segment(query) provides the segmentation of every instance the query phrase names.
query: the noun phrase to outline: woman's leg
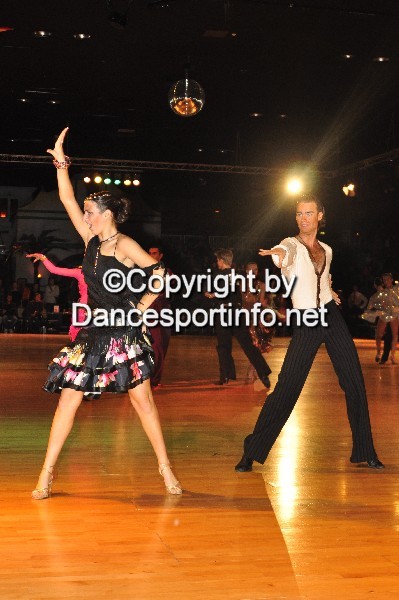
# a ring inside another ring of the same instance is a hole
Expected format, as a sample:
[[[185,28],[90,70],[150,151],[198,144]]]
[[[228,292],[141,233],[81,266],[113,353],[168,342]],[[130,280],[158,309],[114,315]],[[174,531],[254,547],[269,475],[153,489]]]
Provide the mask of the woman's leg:
[[[390,322],[390,325],[392,333],[391,355],[391,359],[392,363],[395,363],[395,356],[396,348],[398,340],[398,328],[399,322],[397,318],[396,318]]]
[[[381,344],[383,336],[385,332],[386,326],[386,322],[379,318],[377,322],[376,331],[376,347],[377,353],[376,360],[380,358],[381,350]]]
[[[64,444],[72,428],[76,412],[83,399],[83,392],[79,392],[72,389],[64,388],[61,393],[59,401],[53,420],[46,454],[44,462],[44,468],[41,472],[38,480],[37,489],[41,489],[46,487],[51,476],[51,467],[54,467]],[[50,469],[50,472],[45,469]]]
[[[131,402],[139,417],[144,430],[155,452],[159,465],[169,464],[169,460],[166,449],[157,408],[154,401],[150,384],[150,380],[145,380],[143,383],[129,390],[129,397]],[[165,468],[162,473],[167,487],[178,485],[178,482],[170,468]]]

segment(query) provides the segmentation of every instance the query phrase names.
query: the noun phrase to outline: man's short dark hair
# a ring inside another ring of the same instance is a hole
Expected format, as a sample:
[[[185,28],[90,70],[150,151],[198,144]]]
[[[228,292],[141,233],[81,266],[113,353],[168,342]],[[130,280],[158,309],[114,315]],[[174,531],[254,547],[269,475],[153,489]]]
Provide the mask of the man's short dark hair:
[[[153,245],[149,245],[149,249],[155,248],[156,249],[157,249],[160,254],[163,254],[163,248],[158,244],[151,244]]]

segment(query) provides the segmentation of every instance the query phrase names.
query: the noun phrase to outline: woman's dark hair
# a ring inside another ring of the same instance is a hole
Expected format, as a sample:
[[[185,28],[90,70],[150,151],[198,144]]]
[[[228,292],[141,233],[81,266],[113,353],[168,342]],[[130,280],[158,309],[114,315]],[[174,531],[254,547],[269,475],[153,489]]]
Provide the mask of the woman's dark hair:
[[[102,213],[109,209],[113,216],[115,222],[119,224],[124,223],[128,219],[130,211],[130,203],[128,199],[124,197],[118,197],[107,191],[101,191],[92,194],[85,199],[95,202],[98,206],[100,212]]]
[[[302,202],[313,202],[316,204],[317,212],[321,212],[323,214],[322,218],[319,223],[319,227],[325,227],[326,223],[325,213],[325,209],[323,205],[319,199],[314,194],[309,192],[310,193],[305,193],[300,196],[297,201],[297,205]]]

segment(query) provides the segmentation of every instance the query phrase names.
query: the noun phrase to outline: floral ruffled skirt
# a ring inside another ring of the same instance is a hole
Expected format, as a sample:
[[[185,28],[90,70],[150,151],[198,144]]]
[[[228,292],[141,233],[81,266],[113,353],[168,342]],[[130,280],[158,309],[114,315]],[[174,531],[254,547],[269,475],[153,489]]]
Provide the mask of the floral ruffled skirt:
[[[49,365],[50,374],[42,389],[46,391],[59,394],[64,387],[84,392],[86,397],[95,397],[104,392],[121,393],[133,388],[150,378],[154,365],[154,356],[150,336],[146,333],[142,333],[141,328],[132,327],[128,328],[124,327],[107,328],[101,327],[88,327],[80,330],[74,343],[64,347]]]

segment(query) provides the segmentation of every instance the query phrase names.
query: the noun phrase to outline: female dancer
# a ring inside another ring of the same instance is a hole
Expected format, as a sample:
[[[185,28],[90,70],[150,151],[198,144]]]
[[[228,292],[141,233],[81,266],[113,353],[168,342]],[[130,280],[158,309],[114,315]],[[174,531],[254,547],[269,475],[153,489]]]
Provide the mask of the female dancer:
[[[79,303],[87,304],[88,300],[88,290],[81,267],[73,268],[62,268],[55,265],[44,255],[40,253],[26,254],[26,258],[33,258],[36,263],[39,259],[48,271],[53,274],[74,278],[77,280],[79,292]],[[69,334],[72,342],[76,340],[77,335],[81,328],[71,324],[69,330]],[[78,308],[78,322],[85,322],[86,314],[83,308]]]
[[[255,291],[251,291],[249,285],[250,279],[248,278],[244,291],[242,291],[242,307],[249,311],[253,308],[256,303],[261,304],[262,308],[267,307],[267,302],[265,288],[265,284],[257,278],[258,274],[258,265],[254,262],[248,262],[245,268],[247,276],[251,271],[254,275],[255,281],[254,283]],[[252,344],[259,349],[262,354],[271,351],[272,347],[271,342],[274,332],[273,328],[268,328],[260,323],[256,325],[252,324],[249,327]],[[257,374],[252,364],[248,365],[246,377],[246,381],[253,382],[257,379]]]
[[[382,276],[383,288],[379,293],[377,298],[374,303],[374,307],[381,310],[381,314],[377,322],[376,333],[377,352],[376,361],[379,362],[381,349],[381,342],[388,323],[392,332],[391,357],[391,363],[396,365],[395,356],[396,348],[398,340],[399,312],[399,286],[393,283],[393,277],[391,273],[384,273]]]
[[[98,393],[98,391],[127,392],[158,459],[160,473],[163,477],[167,491],[172,494],[182,494],[182,488],[173,473],[168,459],[158,414],[151,392],[150,377],[153,364],[153,352],[144,328],[123,325],[108,327],[90,325],[80,330],[74,343],[62,349],[49,366],[50,375],[44,387],[46,391],[62,393],[53,419],[47,451],[36,489],[31,493],[34,499],[41,500],[51,496],[54,467],[64,443],[72,428],[76,412],[82,401],[84,393]],[[125,275],[136,265],[150,275],[154,272],[163,275],[164,269],[160,263],[155,264],[152,258],[131,238],[118,232],[117,225],[127,219],[127,199],[117,198],[107,191],[93,194],[84,201],[84,214],[76,201],[68,172],[70,160],[64,153],[63,144],[68,128],[64,128],[59,136],[53,149],[47,150],[53,157],[56,166],[60,198],[74,226],[85,242],[86,252],[83,262],[83,271],[89,294],[89,304],[93,310],[120,308],[127,313],[133,305],[143,312],[151,305],[155,295],[147,292],[139,299],[128,289],[117,294],[108,292],[103,285],[103,276],[110,268],[117,269]]]

